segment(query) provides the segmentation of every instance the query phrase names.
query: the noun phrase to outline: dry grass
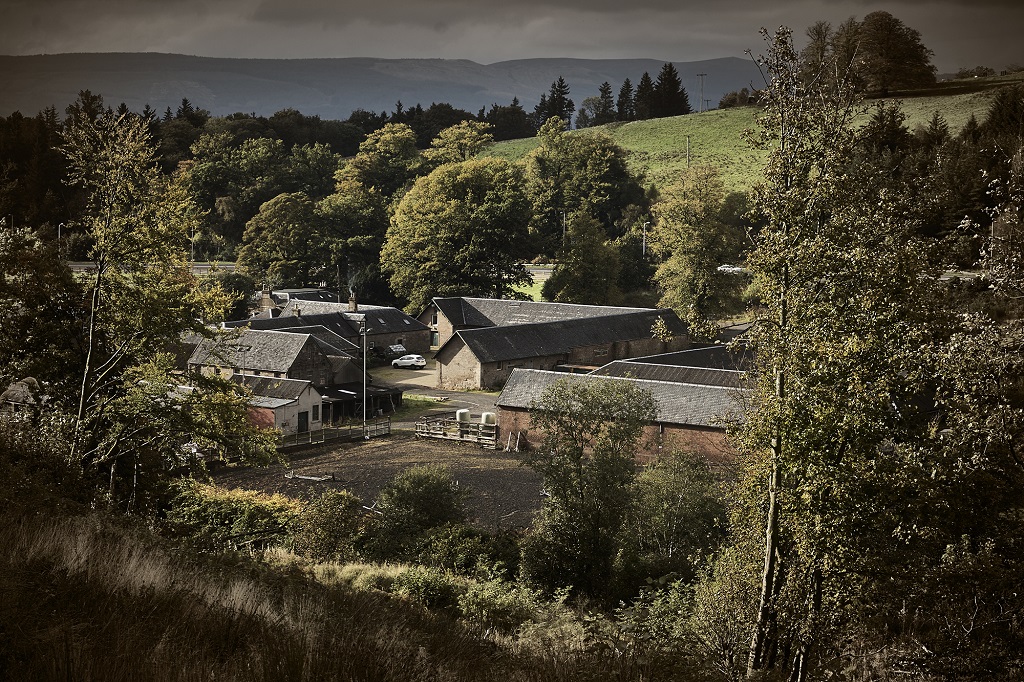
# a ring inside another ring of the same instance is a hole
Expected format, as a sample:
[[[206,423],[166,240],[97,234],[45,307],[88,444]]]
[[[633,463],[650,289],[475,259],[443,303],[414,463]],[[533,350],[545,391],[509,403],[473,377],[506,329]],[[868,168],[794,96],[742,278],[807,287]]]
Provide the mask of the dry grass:
[[[591,641],[584,619],[559,606],[555,621],[526,628],[518,637],[489,636],[442,614],[431,613],[411,599],[388,597],[373,584],[395,579],[417,567],[356,565],[307,566],[284,552],[270,552],[263,561],[232,555],[198,558],[154,537],[144,528],[133,528],[96,516],[86,517],[1,519],[0,530],[0,679],[87,682],[228,680],[233,681],[367,680],[479,681],[501,679],[507,682],[652,679],[650,664]],[[676,672],[658,679],[695,679],[689,674]]]

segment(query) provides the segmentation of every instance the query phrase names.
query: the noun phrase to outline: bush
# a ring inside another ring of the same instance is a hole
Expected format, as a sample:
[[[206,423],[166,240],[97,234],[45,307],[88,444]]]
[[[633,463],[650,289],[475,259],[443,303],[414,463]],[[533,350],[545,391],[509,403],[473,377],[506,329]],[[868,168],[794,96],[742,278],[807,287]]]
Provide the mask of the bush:
[[[448,570],[466,576],[477,576],[481,571],[496,572],[506,576],[515,574],[518,570],[519,548],[516,536],[509,533],[490,534],[482,530],[463,524],[451,524],[434,529],[423,536],[416,552],[416,559],[418,563]]]
[[[462,523],[466,518],[466,500],[469,491],[462,490],[446,468],[434,465],[412,467],[400,473],[378,494],[375,503],[377,513],[368,525],[361,542],[363,553],[369,558],[383,561],[412,559],[423,533],[439,526]]]
[[[458,604],[462,617],[466,620],[485,629],[494,629],[504,634],[512,634],[527,622],[538,621],[545,610],[546,605],[540,592],[521,585],[500,580],[489,580],[470,583],[464,593],[459,597]]]
[[[281,495],[269,495],[247,490],[226,490],[191,480],[184,480],[176,485],[177,491],[167,515],[166,532],[173,537],[189,540],[200,549],[208,551],[220,551],[226,549],[245,549],[257,551],[280,545],[291,545],[292,535],[297,528],[302,509],[299,503]]]
[[[327,491],[317,498],[305,504],[299,516],[298,527],[294,540],[296,552],[312,561],[323,562],[336,562],[349,561],[355,558],[355,542],[362,526],[362,504],[360,499],[347,491]]]
[[[466,581],[446,571],[427,567],[415,566],[398,574],[394,579],[391,591],[396,594],[412,598],[429,609],[445,611],[454,614],[457,610],[461,596],[466,590]]]

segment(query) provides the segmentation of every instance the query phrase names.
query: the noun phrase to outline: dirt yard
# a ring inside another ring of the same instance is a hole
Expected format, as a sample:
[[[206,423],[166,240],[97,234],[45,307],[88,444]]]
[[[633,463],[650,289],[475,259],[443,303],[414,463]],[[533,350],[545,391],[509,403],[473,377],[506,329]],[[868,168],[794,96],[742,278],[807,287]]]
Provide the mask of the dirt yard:
[[[481,449],[473,445],[418,439],[410,432],[399,431],[390,436],[363,443],[350,443],[291,453],[289,463],[265,468],[231,467],[220,470],[213,475],[217,484],[228,488],[242,488],[304,499],[330,489],[347,489],[369,504],[377,493],[395,474],[409,467],[424,464],[441,464],[448,467],[457,481],[470,490],[469,504],[471,520],[489,529],[526,527],[540,504],[541,477],[520,464],[517,454]],[[289,472],[303,476],[334,475],[336,480],[320,482],[286,477]]]

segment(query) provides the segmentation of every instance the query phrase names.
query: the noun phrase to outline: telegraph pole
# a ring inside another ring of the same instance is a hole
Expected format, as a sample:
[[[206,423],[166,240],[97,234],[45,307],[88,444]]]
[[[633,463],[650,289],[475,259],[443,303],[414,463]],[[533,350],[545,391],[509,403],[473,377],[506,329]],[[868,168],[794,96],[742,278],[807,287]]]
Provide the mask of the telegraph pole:
[[[697,74],[700,79],[700,99],[699,112],[704,110],[704,79],[707,74],[705,73]]]

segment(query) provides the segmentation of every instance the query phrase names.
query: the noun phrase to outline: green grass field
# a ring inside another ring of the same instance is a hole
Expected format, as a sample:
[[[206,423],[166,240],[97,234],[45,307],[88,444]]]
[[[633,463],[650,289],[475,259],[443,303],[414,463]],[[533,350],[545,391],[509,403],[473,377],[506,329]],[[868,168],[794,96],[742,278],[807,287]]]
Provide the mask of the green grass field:
[[[767,152],[751,148],[744,136],[744,131],[755,129],[757,108],[748,107],[710,111],[677,117],[602,126],[594,129],[605,133],[626,150],[630,167],[658,187],[666,187],[677,180],[689,164],[710,164],[718,167],[727,190],[747,190],[759,181]],[[925,91],[897,93],[891,98],[901,100],[909,130],[926,125],[936,111],[944,117],[952,133],[958,132],[972,115],[982,122],[998,88],[1024,82],[1024,72],[1011,75],[943,82]],[[538,145],[536,138],[498,142],[488,153],[511,160],[521,159]],[[870,107],[875,100],[865,100],[865,106]]]

